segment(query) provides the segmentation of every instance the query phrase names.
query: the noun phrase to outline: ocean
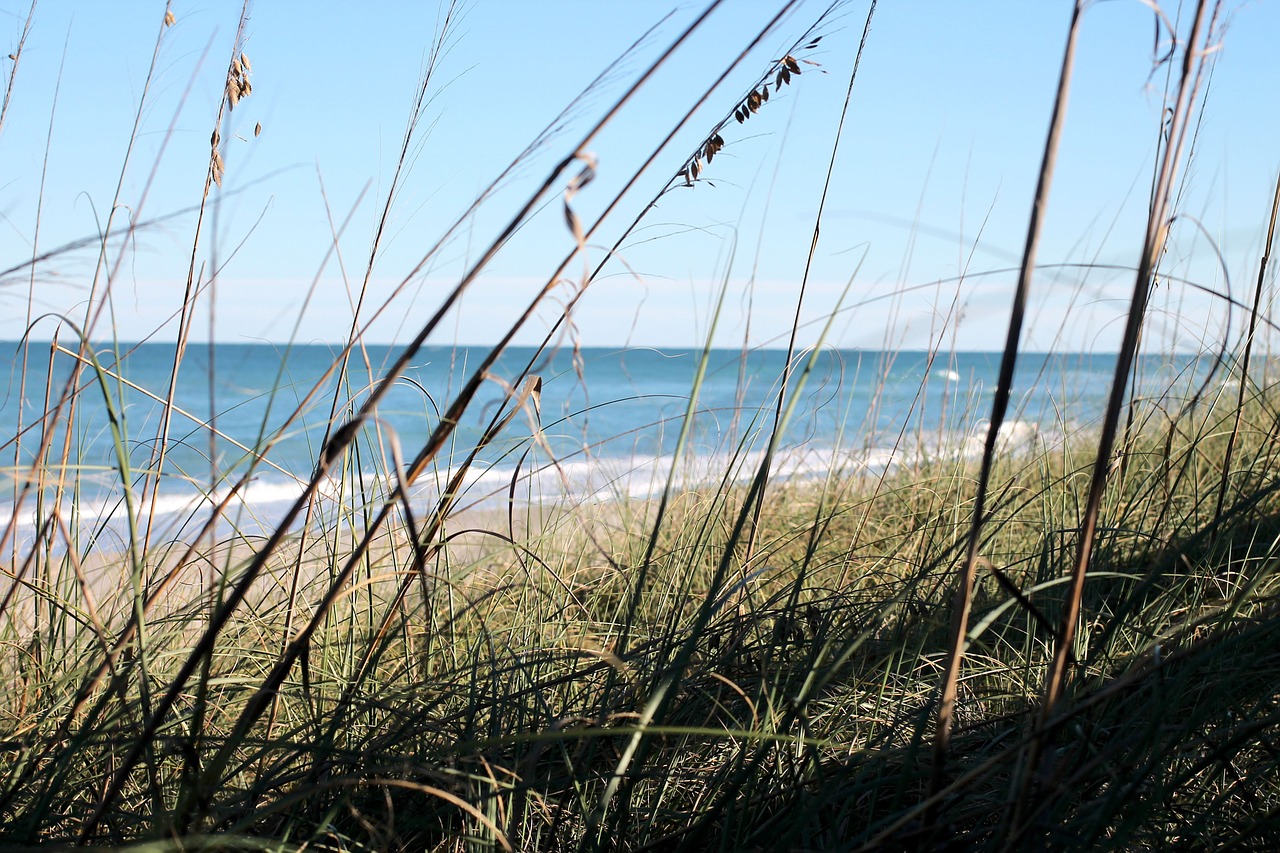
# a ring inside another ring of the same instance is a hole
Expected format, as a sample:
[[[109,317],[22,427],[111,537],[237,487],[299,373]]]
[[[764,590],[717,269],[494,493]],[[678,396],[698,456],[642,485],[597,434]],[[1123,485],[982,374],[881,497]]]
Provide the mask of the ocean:
[[[800,478],[869,471],[934,454],[979,453],[999,366],[999,353],[826,350],[789,358],[778,350],[711,350],[680,458],[675,457],[703,351],[589,348],[540,356],[531,348],[513,347],[496,363],[448,442],[412,488],[414,504],[427,508],[494,422],[504,420],[503,396],[528,371],[541,379],[538,406],[524,405],[476,455],[459,497],[459,506],[496,506],[509,500],[585,502],[656,495],[672,477],[682,487],[750,477],[769,445],[782,378],[790,366],[789,394],[795,398],[773,462],[776,476]],[[313,473],[327,426],[344,424],[396,358],[400,348],[372,345],[353,353],[341,388],[331,370],[341,349],[334,345],[216,344],[189,345],[183,358],[159,490],[139,514],[152,516],[164,535],[179,537],[199,524],[210,503],[247,474],[227,517],[237,530],[271,528]],[[76,487],[63,515],[91,535],[123,539],[128,519],[107,401],[119,417],[130,478],[138,491],[153,458],[176,347],[169,343],[97,348],[105,382],[88,368],[68,443],[64,424],[55,430],[47,470],[64,470]],[[352,502],[351,494],[383,495],[395,468],[394,443],[404,464],[415,455],[488,350],[477,347],[425,347],[386,396],[345,472],[358,488],[328,492],[330,502]],[[1010,445],[1049,445],[1098,424],[1116,363],[1114,354],[1033,354],[1020,355],[1006,429]],[[46,388],[61,389],[74,361],[44,344],[31,344],[23,383],[21,348],[0,342],[0,527],[15,521],[14,500],[38,449]],[[1145,355],[1138,361],[1138,391],[1168,397],[1198,386],[1211,368],[1207,356]],[[15,516],[18,540],[32,537],[36,520],[30,495]]]

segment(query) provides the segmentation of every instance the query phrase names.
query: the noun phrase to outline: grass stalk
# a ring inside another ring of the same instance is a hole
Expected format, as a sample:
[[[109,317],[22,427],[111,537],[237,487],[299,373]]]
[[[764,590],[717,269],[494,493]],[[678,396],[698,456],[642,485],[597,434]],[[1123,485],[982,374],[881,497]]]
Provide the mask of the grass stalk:
[[[936,794],[945,785],[947,753],[950,743],[961,664],[964,656],[974,585],[981,556],[979,550],[986,509],[986,498],[1001,429],[1007,414],[1028,298],[1040,239],[1042,218],[1047,206],[1061,133],[1065,121],[1080,21],[1084,8],[1084,0],[1077,0],[1073,8],[1050,122],[1029,221],[1027,234],[993,401],[991,415],[984,442],[965,557],[958,573],[951,606],[952,620],[941,684],[934,741],[931,791]]]
[[[1262,254],[1252,302],[1249,308],[1249,318],[1242,355],[1239,364],[1239,385],[1233,422],[1225,453],[1214,516],[1217,520],[1222,514],[1227,495],[1233,458],[1245,409],[1246,396],[1250,381],[1249,370],[1262,303],[1264,286],[1272,248],[1277,215],[1280,210],[1280,175],[1278,175]]]
[[[1208,7],[1206,0],[1199,0],[1184,49],[1180,78],[1169,130],[1171,144],[1164,149],[1154,195],[1156,200],[1149,218],[1112,385],[1099,434],[1088,496],[1083,511],[1067,600],[1054,641],[1054,655],[1045,679],[1044,694],[1038,717],[1039,735],[1031,741],[1019,792],[1014,801],[1011,823],[1011,843],[1028,828],[1022,825],[1022,815],[1036,779],[1040,776],[1039,760],[1047,745],[1044,724],[1053,714],[1066,686],[1085,583],[1098,530],[1098,520],[1111,466],[1120,415],[1124,409],[1125,393],[1138,344],[1156,263],[1163,251],[1169,225],[1169,208],[1181,155],[1188,112],[1193,101],[1202,51],[1199,46]]]

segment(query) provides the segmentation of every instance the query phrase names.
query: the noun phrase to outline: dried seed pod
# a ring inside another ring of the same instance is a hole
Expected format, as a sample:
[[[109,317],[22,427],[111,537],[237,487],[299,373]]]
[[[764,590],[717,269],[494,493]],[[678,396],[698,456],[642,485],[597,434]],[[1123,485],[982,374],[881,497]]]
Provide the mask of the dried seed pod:
[[[334,431],[324,448],[321,455],[321,467],[327,469],[340,459],[343,453],[354,441],[363,425],[362,419],[357,416]]]
[[[255,124],[254,135],[256,137],[260,136],[262,130],[262,126],[260,122]]]
[[[252,73],[252,66],[246,54],[241,53],[239,58],[242,65],[246,73]]]
[[[232,109],[236,106],[240,98],[240,93],[239,86],[233,82],[229,82],[226,92],[227,99],[229,103],[229,108]]]
[[[176,22],[176,18],[171,10],[166,10],[164,17],[164,22],[165,26],[172,26]]]

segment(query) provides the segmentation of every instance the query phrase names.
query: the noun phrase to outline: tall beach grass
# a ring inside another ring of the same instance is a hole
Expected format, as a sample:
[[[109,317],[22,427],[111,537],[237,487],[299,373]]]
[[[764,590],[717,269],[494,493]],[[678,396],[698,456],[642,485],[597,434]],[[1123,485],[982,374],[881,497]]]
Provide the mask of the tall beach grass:
[[[841,357],[821,345],[860,302],[851,288],[815,322],[805,292],[826,221],[830,176],[857,122],[857,79],[874,63],[876,2],[836,4],[799,23],[786,2],[726,66],[690,83],[692,106],[662,117],[639,164],[586,204],[605,168],[590,149],[721,8],[713,1],[680,31],[641,34],[670,41],[648,68],[623,55],[441,231],[384,302],[371,286],[404,174],[415,157],[464,7],[444,3],[389,185],[379,196],[361,269],[347,274],[352,300],[322,371],[297,379],[291,339],[271,365],[256,435],[234,434],[213,390],[225,350],[191,343],[217,279],[218,242],[209,232],[227,180],[231,113],[254,103],[254,61],[246,57],[247,6],[230,41],[202,191],[179,221],[192,225],[182,297],[162,337],[176,341],[164,381],[142,385],[111,320],[130,245],[152,221],[143,198],[116,198],[97,238],[5,262],[4,285],[28,287],[30,334],[15,349],[2,485],[8,505],[0,554],[0,848],[103,846],[132,850],[800,850],[1234,847],[1259,850],[1280,842],[1280,493],[1280,410],[1267,346],[1275,209],[1258,211],[1266,242],[1253,292],[1224,300],[1237,330],[1166,361],[1189,371],[1156,386],[1142,368],[1164,359],[1149,329],[1153,288],[1172,281],[1164,267],[1223,21],[1213,3],[1152,15],[1168,53],[1154,67],[1167,101],[1141,245],[1133,245],[1126,323],[1100,418],[1083,426],[1064,411],[1027,438],[1015,388],[1028,294],[1044,271],[1036,259],[1071,91],[1083,1],[1063,17],[1065,50],[1057,90],[1047,94],[1044,146],[993,398],[929,390],[954,354],[949,316],[932,337],[911,415],[884,425],[877,393],[865,411],[841,413],[838,449],[807,465],[792,431]],[[819,67],[847,92],[831,139],[803,142],[823,171],[778,371],[763,398],[748,392],[751,345],[726,361],[717,323],[726,301],[748,298],[725,278],[678,408],[664,416],[665,449],[640,476],[626,468],[575,491],[574,464],[606,471],[597,443],[633,441],[625,431],[565,448],[563,415],[544,404],[552,380],[580,387],[587,416],[620,401],[593,399],[573,317],[580,299],[616,270],[660,203],[714,181],[735,138],[781,114],[780,100]],[[526,308],[483,349],[450,347],[448,322],[485,270],[547,208],[565,223]],[[495,203],[513,175],[548,147],[560,153],[528,197],[508,208],[488,245],[470,246],[467,269],[385,358],[369,339],[369,325]],[[40,277],[84,250],[96,254],[81,315],[39,318]],[[742,370],[738,401],[710,412],[701,397],[709,370]],[[410,431],[385,402],[403,386],[421,387],[423,430]],[[412,370],[427,353],[456,362],[443,395],[420,386]],[[245,497],[266,473],[288,482],[287,499],[252,517]],[[723,91],[760,44],[781,49],[740,92]],[[210,390],[208,412],[187,412],[178,390],[198,381]],[[279,448],[310,441],[310,469],[285,469]],[[720,112],[690,152],[672,148],[709,109]],[[889,380],[896,353],[845,366]],[[164,509],[172,482],[200,492],[190,509]],[[21,96],[22,30],[3,102]],[[512,350],[531,326],[546,330],[539,348]],[[157,14],[157,56],[178,9]],[[330,213],[334,255],[350,223]],[[142,400],[158,415],[139,424],[129,406]],[[849,55],[818,54],[839,33]],[[109,447],[105,471],[85,450]]]

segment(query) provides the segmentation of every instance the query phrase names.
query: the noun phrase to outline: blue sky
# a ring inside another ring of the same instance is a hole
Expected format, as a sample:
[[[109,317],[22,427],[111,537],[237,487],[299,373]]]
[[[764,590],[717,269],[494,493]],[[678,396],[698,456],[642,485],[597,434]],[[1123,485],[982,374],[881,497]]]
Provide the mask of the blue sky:
[[[969,350],[998,348],[1048,122],[1071,6],[1069,1],[880,3],[840,144],[804,311],[808,344],[850,285],[830,338],[840,345],[925,347],[937,339]],[[263,3],[253,4],[244,30],[254,89],[222,125],[226,176],[205,220],[195,265],[220,271],[197,307],[195,339],[334,341],[345,337],[429,47],[439,32],[445,3]],[[374,342],[405,340],[430,316],[461,273],[588,128],[705,6],[701,3],[470,0],[452,22],[374,266],[366,305],[388,305],[368,334]],[[199,203],[212,132],[238,22],[239,3],[174,2],[175,25],[163,28],[164,3],[115,4],[48,0],[38,5],[18,64],[0,141],[0,244],[5,268],[100,230],[120,183],[120,212],[149,222]],[[729,294],[714,339],[723,346],[785,343],[867,3],[850,1],[831,16],[803,74],[747,123],[724,131],[726,146],[696,186],[667,193],[574,310],[574,334],[586,345],[698,346],[710,332],[710,307],[722,285]],[[1153,63],[1154,14],[1138,0],[1096,2],[1086,13],[1059,165],[1045,228],[1026,348],[1114,349],[1125,299],[1137,258],[1167,70]],[[1280,31],[1276,2],[1225,2],[1224,32],[1164,274],[1244,297],[1252,288],[1280,155],[1280,119],[1271,107],[1280,72],[1269,35]],[[591,144],[599,177],[573,200],[582,217],[598,212],[725,68],[732,71],[638,181],[586,251],[592,266],[749,86],[828,6],[802,2],[739,63],[733,61],[779,7],[775,1],[727,0]],[[111,305],[93,337],[173,339],[197,221],[189,212],[139,230],[128,244],[112,243]],[[575,244],[561,213],[560,185],[470,290],[433,342],[488,343],[497,338]],[[91,247],[63,254],[0,282],[0,339],[20,337],[32,313],[83,319],[96,256]],[[1152,333],[1182,349],[1197,349],[1227,329],[1223,304],[1173,282],[1156,293]],[[427,252],[475,198],[583,88],[654,24],[655,30],[415,275]],[[582,276],[580,257],[553,298],[516,339],[538,341]],[[0,37],[15,51],[29,6],[0,3]],[[1192,4],[1164,3],[1168,18],[1187,21]],[[140,129],[121,181],[130,134],[141,103]],[[57,323],[47,317],[32,327],[36,338],[49,338]],[[150,89],[142,95],[157,36],[162,40]],[[349,219],[335,258],[331,225]]]

